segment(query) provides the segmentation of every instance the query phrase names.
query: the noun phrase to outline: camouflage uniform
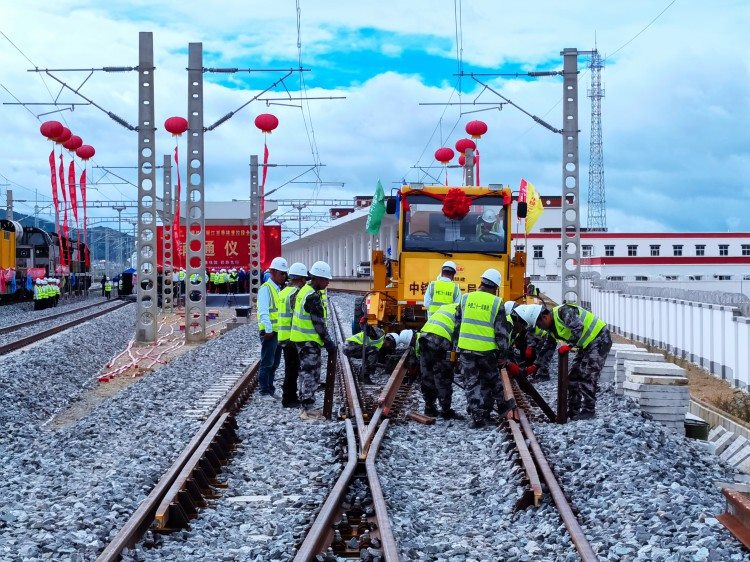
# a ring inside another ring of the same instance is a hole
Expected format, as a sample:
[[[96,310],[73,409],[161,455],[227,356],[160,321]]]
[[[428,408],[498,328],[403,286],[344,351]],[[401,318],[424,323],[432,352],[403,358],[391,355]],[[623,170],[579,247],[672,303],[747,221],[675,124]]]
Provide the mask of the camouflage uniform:
[[[606,325],[586,348],[577,350],[569,370],[568,407],[568,415],[572,416],[581,413],[591,414],[595,413],[596,395],[599,377],[607,356],[612,346],[612,338]],[[572,331],[571,343],[577,342],[583,333],[583,323],[578,315],[576,308],[568,306],[561,306],[558,313],[561,321]]]
[[[500,378],[501,362],[504,366],[508,359],[509,343],[508,323],[501,305],[494,322],[495,342],[497,349],[489,352],[479,352],[460,350],[459,363],[459,372],[464,385],[467,402],[467,411],[475,421],[480,422],[489,419],[490,415],[496,404],[501,404],[505,402],[502,382]],[[456,312],[456,318],[453,341],[458,343],[462,313],[460,305]]]
[[[300,365],[298,381],[298,389],[299,401],[304,409],[311,409],[315,401],[315,392],[319,386],[321,365],[321,347],[317,342],[296,342]],[[320,291],[315,291],[307,297],[304,306],[305,311],[310,314],[310,318],[317,333],[323,341],[326,349],[336,349],[327,329],[322,296]]]
[[[556,340],[548,333],[540,335],[536,333],[533,328],[527,331],[527,344],[534,352],[532,360],[537,367],[536,375],[545,378],[549,378],[549,367],[553,359],[556,348]]]
[[[380,349],[368,344],[365,349],[365,375],[372,376],[375,372],[380,354]],[[352,371],[356,374],[360,372],[360,369],[355,369],[353,362],[354,359],[359,363],[362,359],[362,345],[356,342],[346,341],[343,350],[344,355],[348,357],[352,366]],[[366,327],[367,333],[368,340],[378,340],[384,336],[383,331],[378,328],[369,325]]]
[[[452,388],[454,376],[454,367],[450,360],[449,355],[452,348],[452,342],[434,334],[429,333],[420,335],[419,342],[419,361],[421,372],[421,390],[426,404],[434,404],[435,400],[439,401],[441,408],[445,412],[451,409],[452,395]]]

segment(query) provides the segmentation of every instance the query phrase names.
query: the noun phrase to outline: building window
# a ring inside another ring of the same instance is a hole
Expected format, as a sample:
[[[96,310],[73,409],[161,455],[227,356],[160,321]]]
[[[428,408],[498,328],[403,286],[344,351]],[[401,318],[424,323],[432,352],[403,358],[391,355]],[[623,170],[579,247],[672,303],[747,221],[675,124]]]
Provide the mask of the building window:
[[[660,254],[660,245],[650,245],[650,255],[653,256],[659,256]]]
[[[613,245],[605,245],[605,256],[608,257],[613,257],[614,255],[614,250],[615,246]]]
[[[678,280],[678,276],[676,275],[664,275],[665,279],[670,281],[674,281]]]
[[[750,244],[742,244],[741,248],[742,250],[742,256],[750,256]]]
[[[583,245],[582,248],[582,257],[592,257],[593,255],[593,246],[591,245]]]
[[[683,245],[673,245],[673,255],[676,256],[682,256],[683,254]]]
[[[612,281],[623,281],[624,277],[622,276],[609,276],[608,275],[607,280]]]
[[[696,256],[705,256],[705,247],[707,246],[700,244],[702,245],[696,245],[695,248],[696,252]]]
[[[525,245],[519,245],[516,247],[516,251],[519,252],[525,252]]]
[[[732,275],[718,275],[717,278],[720,281],[727,281],[731,280]]]
[[[691,275],[690,277],[689,275],[689,280],[694,281],[698,281],[702,280],[703,276],[701,275]]]
[[[543,245],[534,245],[533,248],[533,258],[536,259],[542,259],[543,257]]]
[[[638,246],[636,245],[629,245],[627,246],[628,250],[628,256],[631,257],[637,256],[637,250]]]
[[[636,276],[635,279],[637,281],[648,281],[648,276]]]
[[[558,250],[558,259],[561,259],[562,255],[562,246],[560,245],[557,246]]]
[[[720,244],[719,247],[719,255],[722,256],[728,256],[729,252],[729,245],[725,244]]]

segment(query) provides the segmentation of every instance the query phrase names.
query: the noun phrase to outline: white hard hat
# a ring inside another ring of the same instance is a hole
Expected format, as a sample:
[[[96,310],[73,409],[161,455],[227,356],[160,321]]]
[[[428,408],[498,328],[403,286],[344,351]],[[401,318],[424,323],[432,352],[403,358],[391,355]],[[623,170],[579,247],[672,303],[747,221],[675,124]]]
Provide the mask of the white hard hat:
[[[308,273],[306,266],[302,262],[297,262],[292,264],[289,268],[288,273],[291,276],[303,277],[307,277]]]
[[[36,280],[36,284],[39,285],[43,284],[42,283],[42,278],[37,278]]]
[[[46,279],[42,278],[41,280],[41,284],[43,285],[47,285],[48,283]]]
[[[535,327],[537,320],[543,309],[543,306],[539,304],[524,304],[515,308],[515,312],[521,319],[525,321],[528,327]]]
[[[503,307],[504,305],[505,314],[508,315],[513,311],[517,303],[515,301],[509,300],[511,301],[505,301]]]
[[[226,273],[226,269],[222,269],[221,268],[220,273]]]
[[[451,269],[455,272],[457,271],[457,267],[454,261],[447,261],[445,262],[444,262],[441,268],[441,270],[446,269]]]
[[[398,333],[393,332],[385,335],[386,338],[391,338],[397,345],[398,343],[400,338]]]
[[[288,272],[289,268],[288,264],[286,259],[282,257],[275,257],[272,261],[268,269],[274,269],[281,272]]]
[[[491,268],[486,270],[482,275],[482,279],[487,281],[496,286],[499,287],[501,286],[501,275],[499,271]]]
[[[330,266],[325,262],[321,261],[317,261],[310,267],[309,272],[310,276],[317,277],[328,279],[332,279],[332,275]]]
[[[400,332],[399,337],[399,343],[403,345],[410,345],[413,335],[413,330],[409,329],[405,329]]]
[[[490,209],[485,209],[481,217],[482,220],[487,223],[492,223],[496,222],[497,218],[497,214],[494,210]]]

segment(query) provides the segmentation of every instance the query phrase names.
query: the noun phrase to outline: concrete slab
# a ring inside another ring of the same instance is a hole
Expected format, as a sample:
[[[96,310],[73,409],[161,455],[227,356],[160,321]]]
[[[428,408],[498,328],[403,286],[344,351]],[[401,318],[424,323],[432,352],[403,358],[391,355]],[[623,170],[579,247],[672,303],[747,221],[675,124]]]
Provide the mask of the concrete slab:
[[[625,390],[625,396],[628,396],[632,398],[644,409],[651,407],[665,407],[680,408],[686,411],[689,406],[690,401],[689,396],[674,399],[668,398],[667,399],[659,397],[655,398],[650,398],[632,394]]]
[[[722,426],[717,426],[710,430],[708,438],[709,442],[715,442],[720,437],[728,431]]]
[[[673,406],[669,405],[665,406],[655,405],[650,405],[646,406],[641,406],[641,410],[653,416],[662,415],[671,415],[680,416],[680,419],[684,421],[684,417],[687,410],[687,406]]]
[[[625,360],[634,360],[662,362],[665,360],[664,354],[648,352],[645,350],[621,350],[616,352],[615,357],[617,363],[621,363]]]
[[[727,431],[714,441],[714,443],[716,446],[716,454],[719,455],[723,453],[737,438],[737,434]]]
[[[686,377],[686,372],[683,368],[671,363],[663,362],[659,362],[637,361],[627,360],[624,365],[626,376],[630,373],[637,374],[652,374],[666,376]]]
[[[634,373],[632,374],[628,374],[623,384],[628,383],[644,385],[658,385],[667,387],[674,386],[688,386],[687,377],[673,376],[656,373],[649,374],[643,373]]]
[[[740,449],[737,453],[727,460],[727,463],[735,467],[739,465],[746,460],[750,458],[750,444]]]
[[[726,461],[733,456],[749,443],[748,439],[738,435],[737,439],[732,442],[723,452],[719,454],[719,458]]]

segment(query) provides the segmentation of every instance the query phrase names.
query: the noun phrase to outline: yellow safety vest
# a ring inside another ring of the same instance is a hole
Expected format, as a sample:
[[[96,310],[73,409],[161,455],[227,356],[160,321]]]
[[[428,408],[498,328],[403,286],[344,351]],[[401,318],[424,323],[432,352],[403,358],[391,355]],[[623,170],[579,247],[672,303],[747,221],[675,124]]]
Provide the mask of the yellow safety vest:
[[[355,343],[363,346],[364,338],[364,332],[360,332],[356,334],[347,338],[346,341]],[[368,346],[372,346],[378,349],[382,348],[384,342],[385,334],[378,339],[372,340],[374,339],[368,339]]]
[[[455,302],[454,295],[458,291],[460,295],[460,289],[456,283],[452,281],[435,280],[431,282],[433,288],[432,295],[432,301],[428,309],[428,315],[432,315],[437,309],[446,304],[450,304]]]
[[[583,324],[583,331],[581,336],[577,342],[571,342],[572,332],[561,320],[559,316],[559,310],[561,306],[554,307],[552,312],[554,320],[557,337],[583,349],[587,347],[596,337],[606,325],[606,322],[598,318],[591,312],[575,304],[567,304],[562,306],[570,306],[577,309],[577,313]]]
[[[279,292],[275,284],[270,279],[261,285],[261,290],[266,286],[270,292],[269,307],[269,314],[272,326],[271,324],[270,331],[260,320],[260,310],[256,311],[259,329],[267,333],[278,331],[278,316],[279,296]]]
[[[311,285],[307,284],[299,291],[296,299],[292,321],[291,335],[290,340],[295,343],[308,342],[314,342],[321,346],[323,345],[323,341],[316,331],[310,315],[304,308],[307,299],[314,291]],[[324,320],[327,318],[327,299],[325,296],[325,290],[321,294],[321,300],[323,307]]]
[[[185,280],[186,272],[184,271],[180,271],[178,274],[178,279],[181,281]]]
[[[437,308],[431,315],[429,319],[422,328],[421,333],[430,333],[451,341],[455,327],[455,322],[456,312],[458,305],[457,303],[451,303]]]
[[[211,283],[215,284],[216,282],[217,274],[214,272],[210,272],[209,277]]]
[[[495,338],[494,322],[502,304],[502,299],[485,291],[477,291],[463,295],[460,306],[462,314],[458,344],[458,349],[479,352],[487,352],[497,349]]]
[[[111,292],[112,288],[112,286],[111,282],[106,282],[105,285],[105,292]]]
[[[291,285],[286,287],[279,293],[278,300],[278,321],[277,325],[278,335],[278,341],[283,342],[289,340],[291,336],[291,330],[293,314],[293,310],[289,306],[292,297],[299,289],[297,286]]]

